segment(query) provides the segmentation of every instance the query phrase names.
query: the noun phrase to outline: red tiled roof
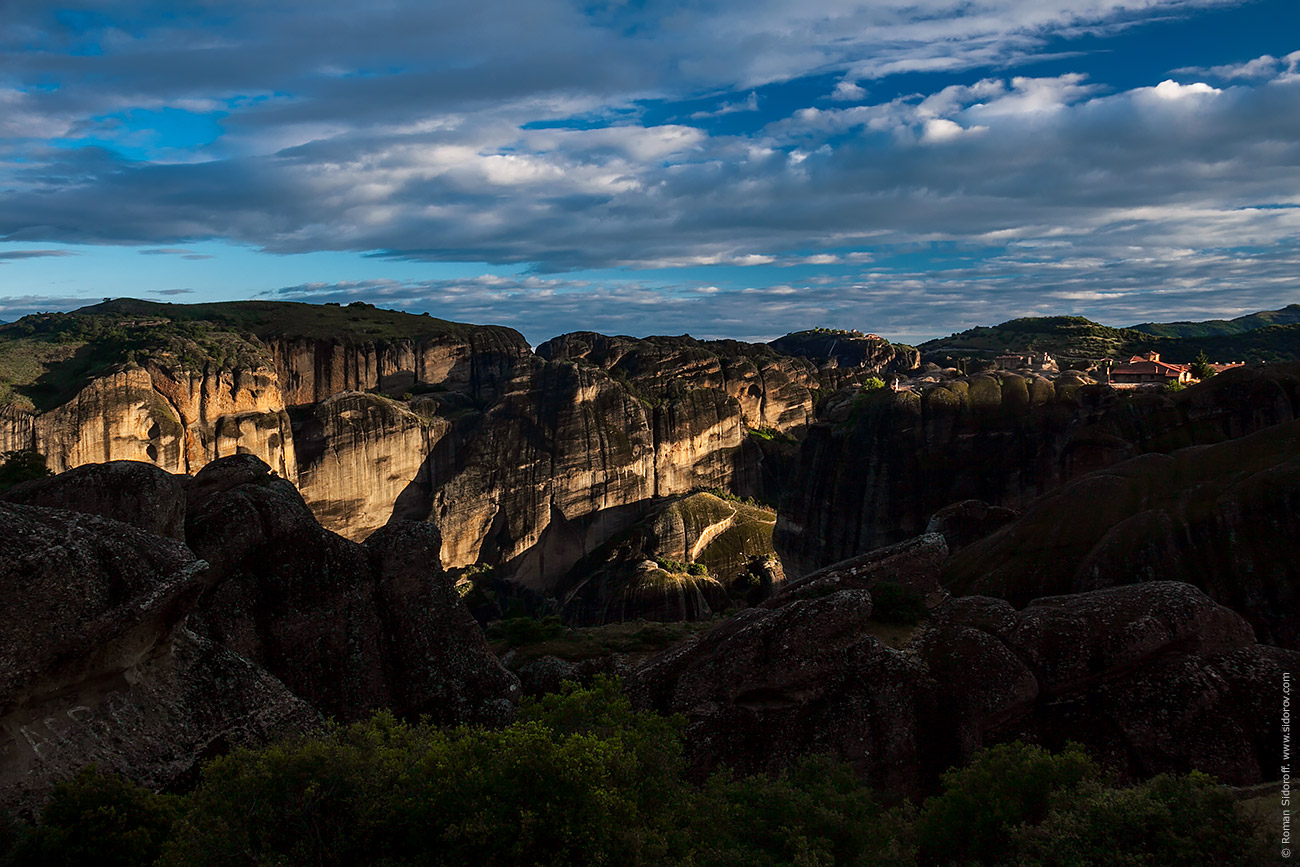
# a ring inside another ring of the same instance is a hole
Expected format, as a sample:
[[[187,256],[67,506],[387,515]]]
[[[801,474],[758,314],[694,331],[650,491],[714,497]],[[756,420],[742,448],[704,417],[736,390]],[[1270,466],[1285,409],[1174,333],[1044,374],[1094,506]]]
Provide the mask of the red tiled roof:
[[[1139,361],[1113,367],[1111,371],[1112,376],[1119,375],[1143,375],[1160,374],[1170,377],[1177,378],[1186,370],[1188,366],[1157,362],[1139,360]]]

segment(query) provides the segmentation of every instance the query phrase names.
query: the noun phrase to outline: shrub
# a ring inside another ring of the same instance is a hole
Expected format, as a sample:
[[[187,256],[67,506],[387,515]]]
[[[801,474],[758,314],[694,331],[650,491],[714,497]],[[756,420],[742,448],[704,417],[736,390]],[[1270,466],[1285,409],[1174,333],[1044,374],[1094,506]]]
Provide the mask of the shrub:
[[[1021,825],[1035,826],[1046,820],[1052,796],[1075,792],[1085,782],[1098,780],[1101,772],[1077,744],[1056,755],[1039,747],[1016,742],[983,750],[964,768],[948,770],[942,777],[943,793],[927,800],[916,822],[920,864],[936,865],[959,864],[999,864],[1012,853],[1011,833]]]
[[[488,627],[487,634],[489,638],[504,641],[509,647],[516,647],[538,643],[563,636],[567,630],[557,615],[552,615],[539,619],[523,616],[518,616],[499,621]]]
[[[13,867],[130,867],[154,864],[180,813],[180,800],[174,797],[154,794],[115,775],[102,773],[92,766],[86,768],[73,779],[55,787],[51,800],[42,813],[40,824],[17,843],[12,858]]]
[[[0,491],[7,490],[24,481],[47,477],[54,474],[47,466],[45,454],[29,449],[4,452],[0,457]]]
[[[1162,775],[1133,788],[1108,789],[1091,782],[1073,797],[1057,799],[1048,818],[1036,827],[1020,828],[1015,837],[1019,867],[1185,867],[1214,864],[1220,867],[1246,867],[1259,862],[1251,824],[1242,815],[1232,794],[1205,774],[1196,772],[1183,776]]]

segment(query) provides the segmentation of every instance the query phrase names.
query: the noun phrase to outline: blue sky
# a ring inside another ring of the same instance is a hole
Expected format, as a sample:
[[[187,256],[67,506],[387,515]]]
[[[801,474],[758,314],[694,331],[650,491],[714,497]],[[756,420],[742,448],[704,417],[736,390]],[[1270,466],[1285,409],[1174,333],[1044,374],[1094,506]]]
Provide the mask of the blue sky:
[[[514,325],[535,342],[572,329],[764,339],[811,325],[849,326],[915,341],[1017,316],[1072,312],[1112,324],[1236,315],[1300,300],[1300,7],[1292,0],[852,0],[644,2],[243,0],[179,4],[118,0],[56,6],[40,0],[7,0],[0,10],[0,320],[125,295],[181,302],[244,298],[368,302],[460,320]]]

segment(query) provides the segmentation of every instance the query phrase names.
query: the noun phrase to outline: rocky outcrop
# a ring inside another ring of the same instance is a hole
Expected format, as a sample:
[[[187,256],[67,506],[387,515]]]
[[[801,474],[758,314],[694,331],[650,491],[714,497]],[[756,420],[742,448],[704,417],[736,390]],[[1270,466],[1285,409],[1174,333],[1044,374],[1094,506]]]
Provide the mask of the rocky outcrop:
[[[580,560],[560,582],[556,591],[566,622],[576,625],[594,625],[640,619],[659,621],[704,619],[730,606],[730,595],[745,596],[758,579],[750,573],[772,556],[771,535],[776,515],[763,508],[701,492],[654,503],[648,515]],[[770,576],[768,591],[779,576]]]
[[[437,406],[431,399],[411,402],[425,411],[415,412],[408,404],[377,395],[351,392],[335,395],[299,414],[294,429],[296,448],[299,458],[298,489],[320,523],[350,540],[360,541],[388,522],[403,505],[402,495],[422,480],[427,463],[453,424],[437,415]],[[418,504],[411,517],[424,517]]]
[[[820,362],[833,361],[838,368],[865,370],[872,372],[904,372],[918,367],[921,353],[914,347],[891,343],[879,336],[853,331],[820,329],[789,334],[770,342],[770,346],[782,353],[793,356],[818,360]]]
[[[200,370],[152,361],[147,365],[152,390],[166,401],[179,419],[183,429],[183,472],[194,473],[210,461],[238,453],[254,454],[287,479],[297,479],[297,465],[291,428],[276,372],[264,366],[228,370],[209,363]]]
[[[729,607],[727,591],[717,579],[705,573],[694,573],[676,568],[666,568],[651,559],[622,564],[611,573],[602,573],[596,581],[586,580],[565,597],[565,619],[576,625],[591,626],[640,620],[655,622],[693,621],[705,619]]]
[[[699,620],[730,607],[732,593],[742,598],[762,576],[755,575],[772,556],[772,527],[777,522],[775,513],[736,499],[723,499],[707,492],[655,501],[645,517],[585,556],[569,569],[555,589],[566,622],[575,625],[598,625],[628,620]],[[767,576],[767,591],[781,576]]]
[[[169,472],[186,472],[185,426],[173,407],[155,391],[148,371],[137,366],[91,380],[67,402],[33,418],[33,447],[47,456],[47,464],[54,473],[85,464],[118,460],[148,461]]]
[[[55,783],[71,777],[88,763],[119,772],[156,789],[172,786],[191,776],[202,758],[240,743],[260,743],[291,730],[301,730],[318,720],[315,712],[272,677],[239,657],[185,631],[183,621],[207,582],[206,565],[178,543],[102,517],[30,506],[0,504],[0,607],[0,808],[25,812],[37,810]]]
[[[84,465],[52,477],[25,482],[0,495],[0,499],[19,504],[61,509],[111,518],[155,535],[183,541],[186,504],[183,486],[177,478],[148,463],[129,461],[116,461],[108,463]]]
[[[376,392],[397,396],[434,387],[469,394],[482,401],[495,397],[514,366],[531,354],[527,343],[518,332],[504,327],[456,325],[452,323],[438,323],[452,330],[419,337],[368,340],[342,337],[323,339],[278,335],[265,339],[288,407],[315,405],[343,392]]]
[[[501,399],[488,408],[466,437],[445,477],[430,480],[428,516],[443,535],[442,563],[450,569],[481,562],[500,567],[511,580],[531,589],[546,590],[578,559],[637,518],[646,501],[655,495],[656,446],[649,409],[602,372],[574,364],[535,361],[516,370]]]
[[[1300,654],[1255,645],[1248,624],[1189,585],[1161,582],[1038,601],[1020,612],[1001,601],[977,597],[954,599],[937,610],[908,646],[895,650],[872,635],[870,591],[855,589],[744,611],[691,642],[663,652],[633,672],[628,689],[638,705],[686,715],[688,754],[701,770],[727,765],[742,772],[778,770],[804,755],[820,753],[848,762],[872,784],[912,795],[933,790],[943,769],[965,760],[981,746],[1019,738],[1059,748],[1068,740],[1079,741],[1130,778],[1200,768],[1236,785],[1259,781],[1279,758],[1277,722],[1263,707],[1283,672],[1300,661]]]
[[[1019,514],[1014,510],[988,504],[980,500],[971,499],[958,502],[939,510],[931,518],[926,529],[926,533],[936,533],[944,537],[949,551],[954,552],[989,535],[1016,518]]]
[[[918,391],[849,393],[849,399],[828,401],[825,420],[811,427],[781,506],[774,541],[790,576],[920,534],[937,511],[961,500],[978,499],[995,506],[1018,510],[1072,479],[1141,454],[1225,441],[1295,417],[1300,367],[1279,365],[1230,371],[1177,394],[1117,392],[1109,387],[1080,385],[1064,377],[1055,381],[1006,373],[971,376]]]
[[[0,406],[0,452],[32,450],[36,449],[35,414],[13,406]]]
[[[964,752],[990,742],[1017,738],[1057,748],[1072,740],[1084,743],[1093,754],[1132,778],[1198,769],[1236,786],[1249,784],[1273,774],[1280,735],[1277,724],[1265,710],[1272,685],[1300,658],[1300,654],[1256,645],[1248,623],[1189,585],[1170,581],[1037,600],[1019,612],[1001,600],[973,596],[951,600],[915,643],[939,687],[943,704],[957,723],[952,742]]]
[[[950,553],[944,536],[936,533],[927,534],[891,546],[887,546],[830,566],[782,584],[774,596],[763,605],[769,608],[777,608],[799,599],[819,598],[842,590],[870,590],[883,581],[888,581],[931,598],[943,592],[938,580]]]
[[[897,791],[915,791],[923,776],[923,727],[929,686],[924,666],[916,657],[887,647],[868,632],[871,598],[867,591],[851,590],[816,599],[797,601],[778,609],[749,608],[689,643],[667,651],[635,670],[627,685],[635,703],[664,712],[686,714],[688,755],[703,770],[725,765],[743,773],[781,769],[807,754],[825,753],[852,764],[866,778]]]
[[[815,364],[777,352],[766,346],[732,341],[700,341],[688,336],[636,338],[622,336],[612,337],[590,332],[575,332],[552,339],[537,347],[538,355],[551,360],[579,361],[597,366],[642,395],[658,400],[704,390],[718,391],[736,402],[739,420],[752,429],[769,428],[783,431],[800,429],[810,421],[812,413],[812,390],[821,387]]]
[[[1210,597],[1242,614],[1253,626],[1261,641],[1300,648],[1300,553],[1294,541],[1300,537],[1300,422],[1289,422],[1228,442],[1179,450],[1169,455],[1147,454],[1080,478],[1031,505],[1020,519],[958,553],[946,568],[944,581],[957,592],[999,596],[1021,606],[1038,597],[1151,580],[1185,580],[1203,589]]]
[[[194,618],[196,631],[265,668],[325,713],[347,720],[359,719],[375,709],[390,708],[400,714],[425,714],[444,722],[500,721],[510,717],[519,685],[497,662],[438,562],[440,543],[436,529],[426,524],[398,524],[380,531],[364,547],[321,528],[295,488],[252,456],[238,456],[209,464],[193,481],[185,531],[191,549],[211,565],[211,586],[199,602]]]
[[[242,452],[258,455],[288,479],[297,476],[290,424],[272,372],[265,369],[225,370],[211,366],[198,370],[150,361],[146,366],[128,365],[115,372],[93,378],[63,404],[38,415],[12,410],[0,417],[0,438],[42,452],[55,473],[85,464],[122,460],[149,462],[171,473],[191,473],[216,458]]]

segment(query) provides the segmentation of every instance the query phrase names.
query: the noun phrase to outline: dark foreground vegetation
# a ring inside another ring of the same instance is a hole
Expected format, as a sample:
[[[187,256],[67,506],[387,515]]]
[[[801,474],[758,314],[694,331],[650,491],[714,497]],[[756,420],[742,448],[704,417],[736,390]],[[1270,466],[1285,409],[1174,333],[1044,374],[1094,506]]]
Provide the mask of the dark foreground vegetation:
[[[718,774],[699,780],[683,762],[683,720],[633,710],[614,680],[598,679],[594,686],[526,702],[516,723],[500,730],[401,723],[389,714],[306,738],[216,758],[205,765],[196,788],[186,795],[157,795],[91,769],[58,788],[37,826],[0,828],[3,865],[534,865],[1019,865],[1162,867],[1263,864],[1260,834],[1237,805],[1230,791],[1203,774],[1158,777],[1138,786],[1120,787],[1077,747],[1056,755],[1020,742],[984,750],[968,766],[945,774],[942,791],[921,804],[889,804],[859,783],[848,767],[810,758],[779,777]]]

